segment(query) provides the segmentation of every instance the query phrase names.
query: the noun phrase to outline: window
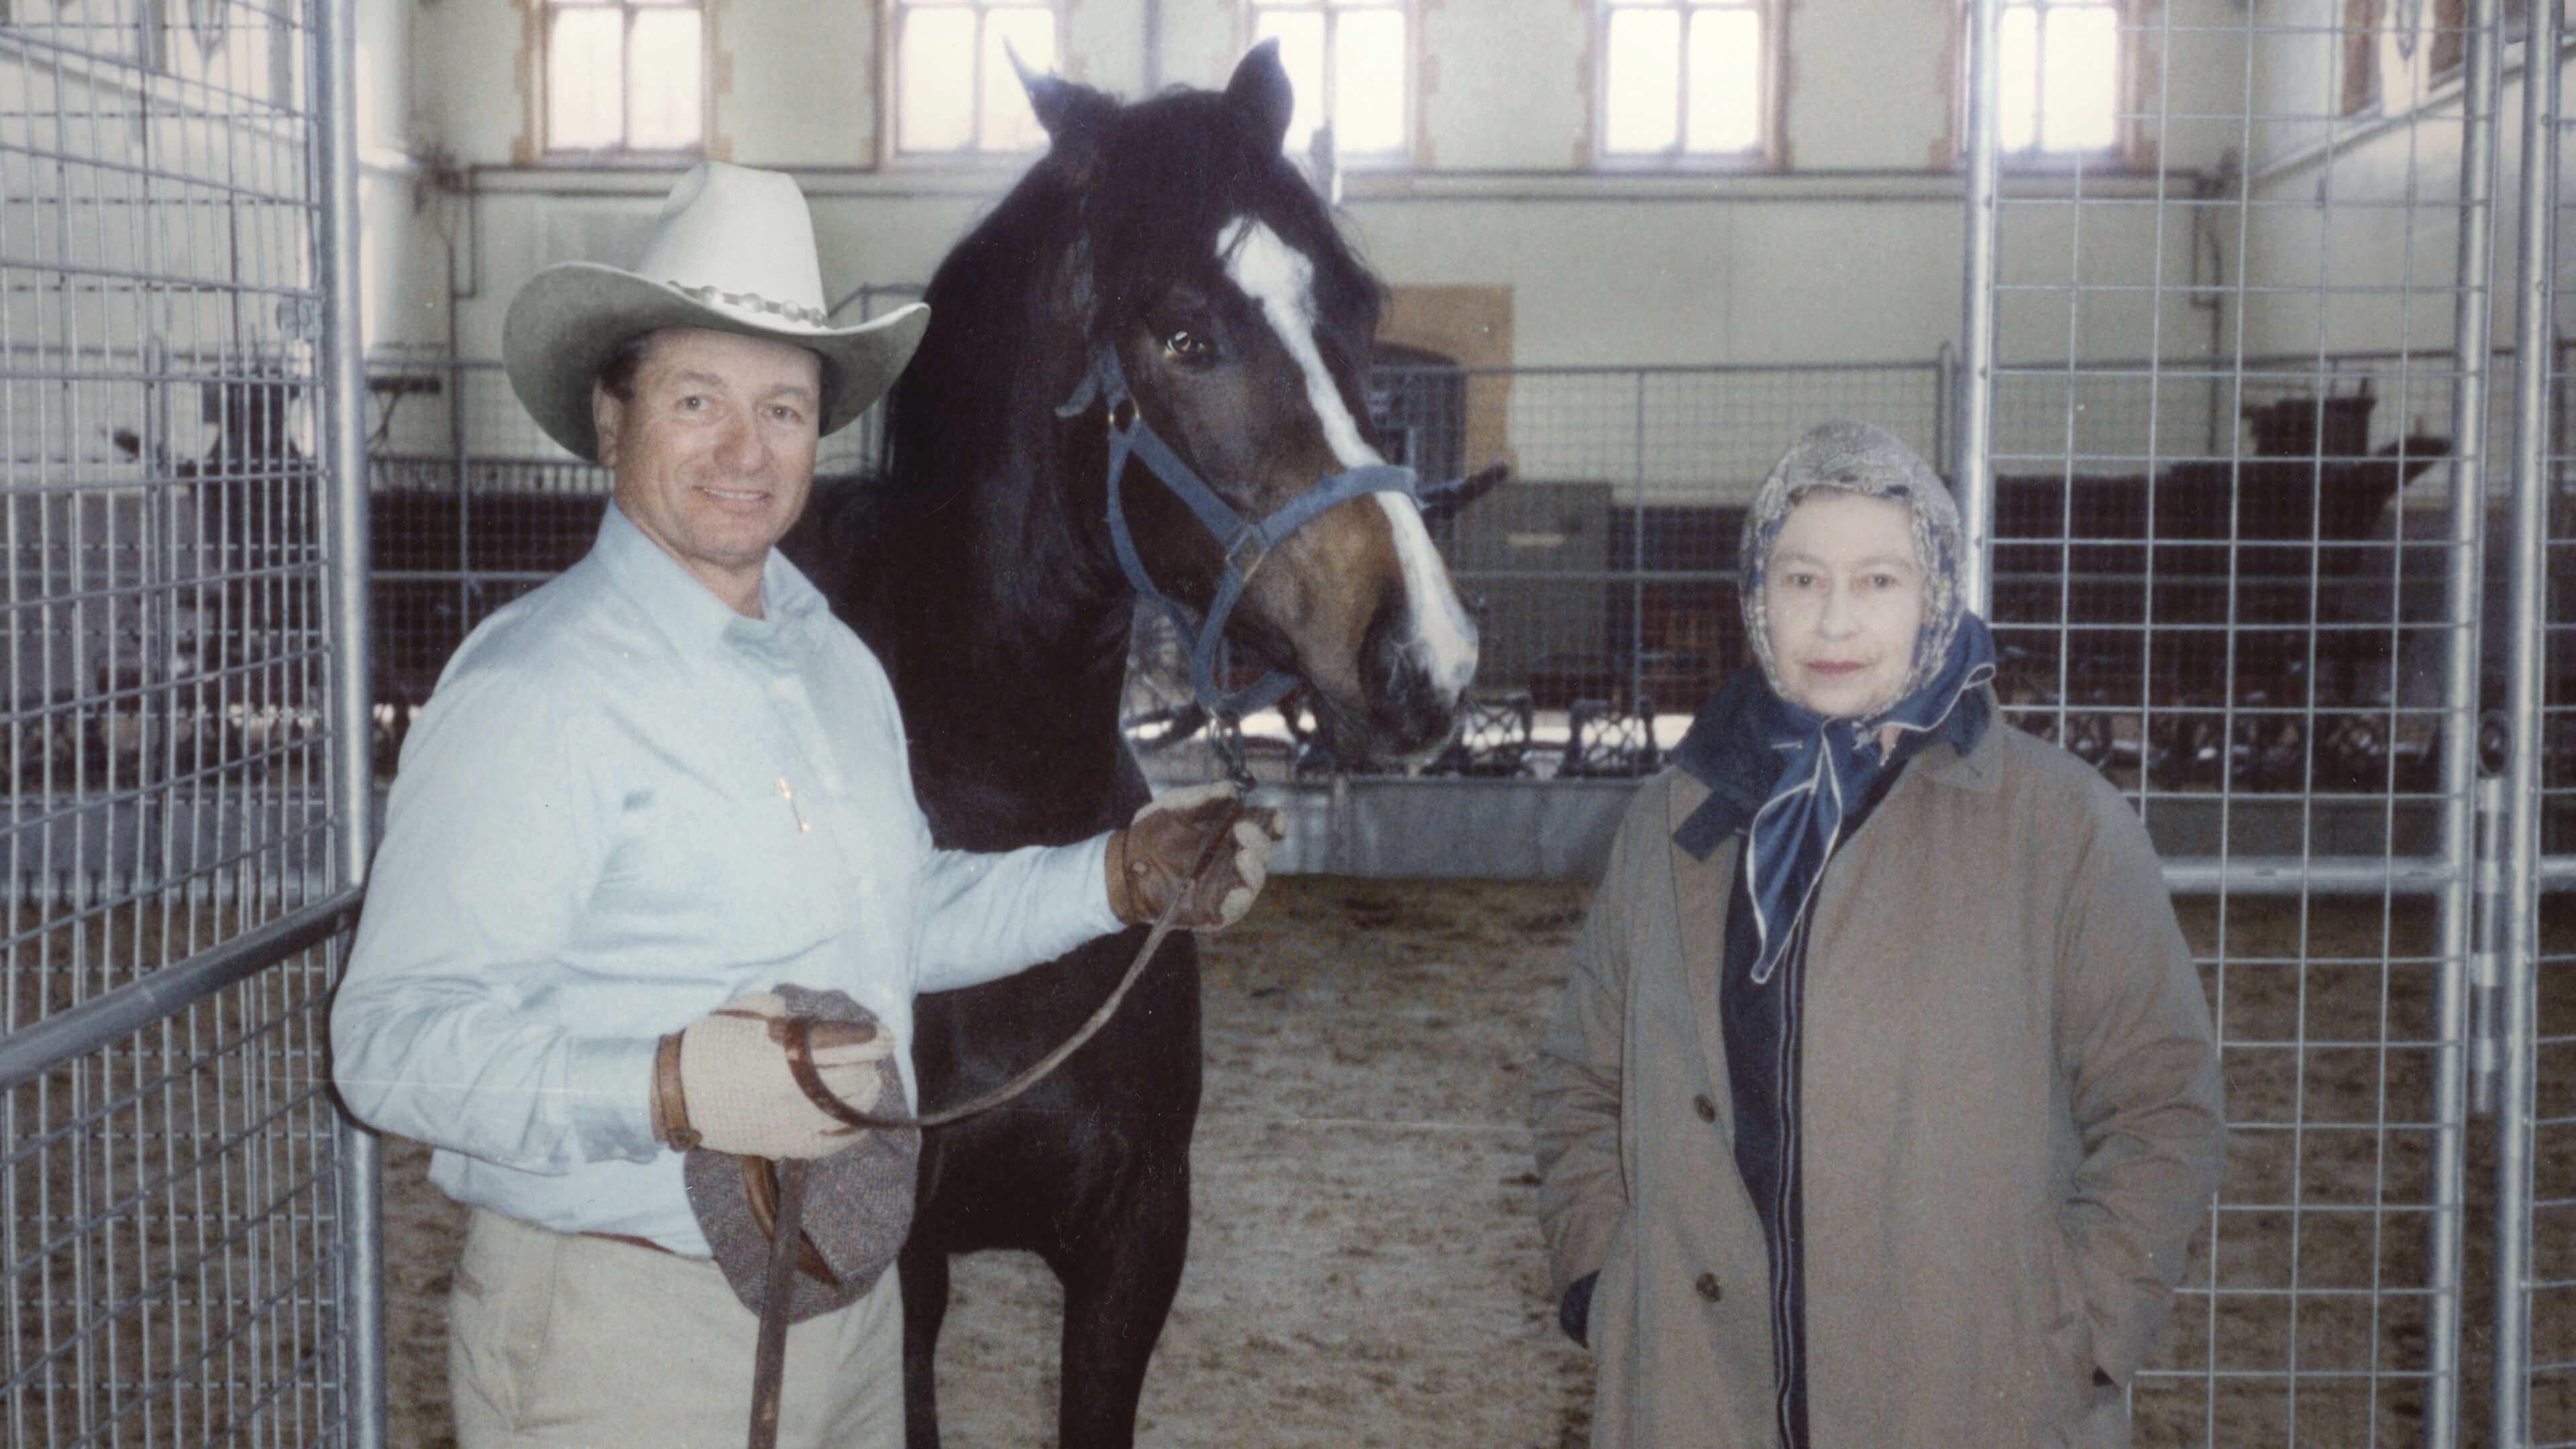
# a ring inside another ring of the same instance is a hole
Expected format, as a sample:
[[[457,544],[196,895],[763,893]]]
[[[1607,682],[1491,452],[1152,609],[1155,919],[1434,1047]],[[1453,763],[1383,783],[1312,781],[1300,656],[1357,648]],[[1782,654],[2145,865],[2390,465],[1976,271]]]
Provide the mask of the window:
[[[1329,126],[1336,160],[1398,157],[1406,152],[1410,139],[1412,83],[1410,20],[1411,0],[1252,0],[1250,18],[1253,43],[1274,38],[1295,94],[1295,109],[1285,146],[1293,155],[1309,152],[1317,129]]]
[[[2382,0],[2343,0],[2344,28],[2341,47],[2337,106],[2340,115],[2353,115],[2377,107],[2382,100],[2378,55],[2382,18]]]
[[[552,152],[691,152],[705,144],[705,10],[694,0],[549,0],[546,6],[546,146]]]
[[[2472,11],[2466,0],[2434,0],[2429,69],[2434,76],[2443,76],[2465,64],[2468,34]]]
[[[1600,77],[1599,148],[1604,159],[1676,162],[1698,159],[1755,158],[1769,149],[1776,69],[1770,48],[1775,28],[1763,0],[1605,0],[1600,7],[1602,69]]]
[[[2344,0],[2337,99],[2340,115],[2364,117],[2409,115],[2431,102],[2436,95],[2464,82],[2468,43],[2475,21],[2471,0]],[[2529,0],[2503,0],[2499,43],[2509,46],[2527,40]]]
[[[979,153],[1022,153],[1041,149],[1047,142],[1010,60],[1013,54],[1032,71],[1053,71],[1057,65],[1058,20],[1054,4],[1015,0],[893,0],[893,127],[897,154],[967,156]]]
[[[2120,143],[2122,81],[2120,12],[2116,4],[2095,0],[2006,0],[1999,18],[1999,143],[2006,157],[2071,157],[2115,151]]]
[[[2430,0],[2432,34],[2428,45],[2421,48],[2429,52],[2428,73],[2423,88],[2459,77],[2466,62],[2469,37],[2477,22],[2472,0]],[[2498,44],[2506,46],[2523,43],[2528,39],[2531,10],[2529,0],[2502,0]],[[2423,5],[2408,10],[2416,24],[2423,23]]]

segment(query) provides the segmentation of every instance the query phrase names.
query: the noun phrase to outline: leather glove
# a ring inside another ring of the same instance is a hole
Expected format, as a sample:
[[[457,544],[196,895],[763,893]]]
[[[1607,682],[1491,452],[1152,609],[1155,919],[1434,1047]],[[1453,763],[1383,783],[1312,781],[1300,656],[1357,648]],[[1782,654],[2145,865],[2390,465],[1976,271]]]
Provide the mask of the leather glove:
[[[1174,923],[1192,931],[1221,930],[1242,919],[1265,884],[1269,846],[1285,833],[1276,809],[1248,809],[1232,825],[1197,878],[1187,876],[1208,841],[1239,803],[1234,785],[1221,783],[1178,791],[1151,802],[1108,841],[1108,888],[1110,904],[1121,920],[1133,925],[1155,920],[1176,895],[1186,894]]]
[[[683,1151],[703,1147],[744,1157],[819,1159],[843,1149],[857,1130],[819,1108],[797,1082],[789,1061],[786,1005],[775,992],[741,996],[679,1032],[661,1038],[654,1071],[653,1109],[655,1137]],[[894,1052],[891,1035],[867,1023],[814,1022],[809,1031],[810,1059],[822,1086],[858,1112],[873,1112],[881,1089],[878,1064]]]

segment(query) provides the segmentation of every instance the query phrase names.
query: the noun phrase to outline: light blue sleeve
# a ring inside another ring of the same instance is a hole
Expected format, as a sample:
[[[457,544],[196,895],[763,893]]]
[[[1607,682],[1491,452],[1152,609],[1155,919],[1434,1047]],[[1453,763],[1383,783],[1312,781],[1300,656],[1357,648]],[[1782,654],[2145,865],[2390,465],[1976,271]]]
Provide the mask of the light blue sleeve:
[[[1092,939],[1125,928],[1108,905],[1105,876],[1106,834],[1071,846],[1031,847],[1002,853],[930,852],[925,869],[917,923],[915,991],[922,992],[956,989],[1004,977],[1064,954]]]
[[[661,1150],[651,1136],[649,1094],[654,1038],[582,1037],[554,1020],[546,999],[561,980],[562,952],[610,851],[609,809],[599,794],[599,742],[578,739],[577,684],[527,668],[496,667],[449,677],[423,712],[407,741],[352,954],[331,1013],[335,1081],[350,1111],[374,1126],[490,1162],[534,1172],[561,1173],[604,1159],[648,1160]]]

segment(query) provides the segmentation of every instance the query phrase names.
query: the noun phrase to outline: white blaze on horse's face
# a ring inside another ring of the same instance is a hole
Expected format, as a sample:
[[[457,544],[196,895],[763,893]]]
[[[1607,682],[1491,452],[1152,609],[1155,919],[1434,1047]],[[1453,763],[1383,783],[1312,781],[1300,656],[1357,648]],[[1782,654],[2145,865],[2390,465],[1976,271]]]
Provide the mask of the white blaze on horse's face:
[[[1316,345],[1313,261],[1280,238],[1268,225],[1249,215],[1237,218],[1218,239],[1228,277],[1255,303],[1303,375],[1308,402],[1334,455],[1346,470],[1385,461],[1366,441]],[[1466,689],[1475,671],[1479,637],[1455,592],[1412,497],[1399,493],[1379,492],[1371,495],[1388,518],[1417,632],[1410,648],[1429,683],[1453,700]]]

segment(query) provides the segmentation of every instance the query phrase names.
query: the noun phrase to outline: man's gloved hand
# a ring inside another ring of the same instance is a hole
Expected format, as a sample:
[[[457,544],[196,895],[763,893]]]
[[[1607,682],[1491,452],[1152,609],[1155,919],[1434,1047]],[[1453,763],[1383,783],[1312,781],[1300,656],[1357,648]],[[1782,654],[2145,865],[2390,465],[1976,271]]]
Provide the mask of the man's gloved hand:
[[[1121,920],[1135,925],[1155,920],[1176,894],[1187,893],[1174,919],[1177,926],[1198,931],[1221,930],[1244,917],[1265,883],[1269,845],[1285,835],[1277,810],[1246,809],[1215,849],[1206,868],[1193,881],[1187,875],[1212,836],[1236,809],[1240,796],[1233,785],[1221,783],[1178,791],[1149,803],[1109,839],[1107,883],[1110,904]]]
[[[683,1150],[701,1147],[732,1154],[777,1159],[822,1159],[846,1147],[856,1129],[831,1116],[810,1099],[790,1071],[785,1002],[774,991],[742,996],[661,1041],[654,1070],[653,1113],[655,1137]],[[814,1022],[809,1029],[810,1056],[817,1077],[830,1092],[859,1112],[873,1112],[880,1094],[879,1066],[895,1049],[890,1034],[865,1023]]]

